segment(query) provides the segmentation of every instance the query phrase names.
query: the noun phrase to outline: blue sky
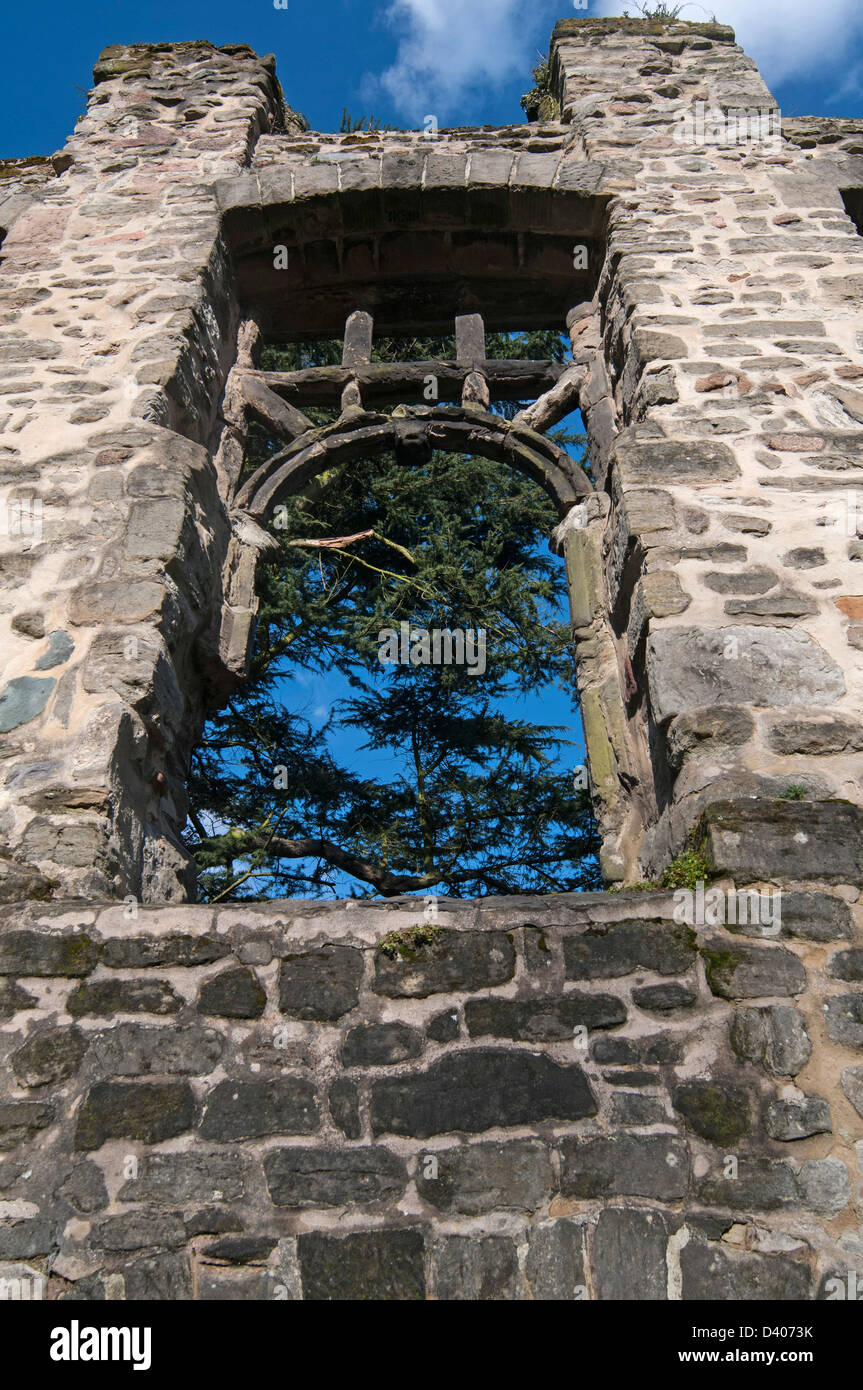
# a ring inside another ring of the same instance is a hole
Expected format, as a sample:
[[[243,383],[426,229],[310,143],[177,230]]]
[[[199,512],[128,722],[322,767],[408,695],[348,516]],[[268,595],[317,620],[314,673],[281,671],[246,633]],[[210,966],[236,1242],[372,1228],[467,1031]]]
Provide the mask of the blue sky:
[[[549,682],[522,695],[513,695],[496,702],[509,718],[538,725],[558,727],[559,744],[547,746],[552,768],[570,786],[575,769],[584,765],[585,756],[583,732],[574,678],[571,686],[563,688]],[[294,713],[306,720],[316,732],[321,732],[339,703],[356,693],[338,672],[322,673],[297,669],[276,684],[276,696]],[[333,756],[344,769],[381,781],[391,779],[397,782],[404,772],[402,755],[394,749],[368,750],[362,730],[337,726],[326,731],[326,742]],[[557,601],[555,617],[566,624],[569,620],[564,560],[557,556]],[[334,896],[352,896],[358,885],[349,875],[333,870],[329,876]],[[576,411],[557,426],[574,433],[583,430],[581,415]],[[576,444],[565,446],[572,457],[580,459],[582,449]],[[251,885],[257,894],[267,891],[257,879]],[[213,829],[221,832],[226,827],[219,822]]]
[[[287,0],[288,9],[276,9],[273,0],[118,0],[70,5],[64,0],[44,0],[39,4],[7,6],[4,16],[0,90],[0,157],[50,153],[60,147],[82,111],[98,51],[112,42],[171,41],[207,38],[216,43],[247,42],[261,53],[274,52],[286,99],[320,129],[337,129],[343,105],[354,115],[373,113],[387,123],[421,126],[424,114],[435,114],[442,125],[506,122],[521,119],[519,96],[531,85],[529,70],[538,50],[547,51],[549,34],[557,17],[621,13],[627,0],[589,0],[589,9],[576,9],[571,0],[321,0]],[[785,114],[863,115],[863,3],[854,0],[716,0],[717,18],[735,25],[739,39],[759,63]],[[681,17],[697,20],[710,16],[714,0],[690,4]]]

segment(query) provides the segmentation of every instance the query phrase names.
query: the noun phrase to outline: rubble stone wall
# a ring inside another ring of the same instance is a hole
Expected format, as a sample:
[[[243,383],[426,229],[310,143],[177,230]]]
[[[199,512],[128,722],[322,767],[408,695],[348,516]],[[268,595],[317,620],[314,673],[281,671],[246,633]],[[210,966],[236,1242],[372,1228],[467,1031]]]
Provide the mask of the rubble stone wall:
[[[811,884],[783,894],[777,934],[765,920],[731,929],[675,922],[671,893],[592,894],[440,904],[435,923],[424,922],[421,901],[332,904],[293,902],[211,908],[175,905],[130,914],[123,906],[4,908],[0,935],[0,1276],[59,1299],[802,1299],[847,1297],[851,1272],[863,1273],[860,1230],[863,1165],[863,917],[854,891]]]
[[[600,320],[584,333],[591,377],[582,393],[595,473],[611,500],[610,510],[572,533],[569,544],[585,721],[594,780],[605,788],[606,872],[630,876],[634,857],[650,875],[681,848],[704,806],[721,798],[775,797],[793,784],[809,798],[861,800],[860,560],[854,481],[863,438],[862,240],[841,194],[863,186],[863,122],[788,121],[780,137],[775,101],[729,29],[714,25],[565,20],[556,26],[552,47],[556,89],[589,163],[606,163],[601,188],[620,190],[610,205],[608,252],[599,285]]]
[[[96,88],[66,147],[39,177],[18,160],[0,186],[2,344],[0,348],[0,484],[3,490],[0,578],[3,672],[0,711],[5,898],[44,897],[56,892],[168,901],[191,891],[192,881],[178,835],[185,819],[185,767],[206,700],[216,700],[225,680],[219,657],[221,575],[231,530],[212,461],[224,380],[234,357],[238,314],[211,184],[245,166],[258,135],[282,105],[272,65],[244,47],[181,44],[107,49],[95,69]]]

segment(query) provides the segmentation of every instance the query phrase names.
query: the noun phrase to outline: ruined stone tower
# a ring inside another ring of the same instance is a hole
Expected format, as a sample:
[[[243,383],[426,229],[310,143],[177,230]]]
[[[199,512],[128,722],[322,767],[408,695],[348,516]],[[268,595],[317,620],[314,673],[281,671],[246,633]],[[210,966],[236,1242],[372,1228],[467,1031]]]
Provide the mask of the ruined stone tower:
[[[106,49],[86,113],[60,155],[1,167],[2,424],[0,890],[0,1174],[11,1214],[0,1218],[0,1261],[9,1278],[44,1278],[57,1298],[348,1297],[361,1285],[386,1298],[824,1298],[863,1266],[860,1208],[863,1065],[861,772],[863,492],[855,491],[863,422],[863,121],[779,120],[771,94],[727,27],[676,22],[563,20],[551,36],[551,119],[518,127],[339,135],[311,133],[283,102],[272,57],[199,43]],[[417,923],[412,902],[198,907],[182,841],[187,761],[205,716],[244,676],[254,629],[255,568],[277,505],[336,462],[390,448],[410,459],[429,445],[506,460],[543,484],[560,512],[552,543],[565,554],[589,768],[609,884],[655,880],[676,854],[697,847],[725,904],[743,889],[782,895],[781,920],[675,919],[671,893],[637,891],[443,904],[443,932],[415,954],[379,942]],[[371,333],[446,332],[456,323],[457,361],[434,364],[440,402],[422,402],[427,362],[372,368]],[[531,326],[569,331],[573,364],[489,362],[483,332]],[[344,336],[343,366],[281,375],[257,368],[264,337]],[[547,429],[578,407],[590,438],[590,479],[547,438]],[[256,418],[281,435],[285,448],[239,487],[246,428]],[[341,403],[338,425],[316,431],[302,409],[317,401]],[[504,394],[534,402],[509,424],[487,408]]]

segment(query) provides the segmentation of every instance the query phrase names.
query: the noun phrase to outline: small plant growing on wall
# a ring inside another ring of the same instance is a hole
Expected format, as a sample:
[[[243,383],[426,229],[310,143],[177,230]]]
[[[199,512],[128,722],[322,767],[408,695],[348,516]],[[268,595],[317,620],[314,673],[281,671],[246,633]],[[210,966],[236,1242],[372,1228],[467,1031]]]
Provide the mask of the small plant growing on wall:
[[[548,59],[540,56],[540,60],[531,70],[535,81],[534,87],[521,98],[521,104],[529,121],[542,120],[558,120],[560,116],[560,108],[558,100],[551,91],[551,73]]]
[[[779,795],[779,799],[794,801],[805,800],[807,788],[804,785],[791,783]]]
[[[648,21],[669,22],[679,18],[685,9],[693,8],[693,6],[685,3],[675,4],[669,4],[662,0],[658,4],[640,3],[636,0],[635,7],[640,17]],[[717,16],[713,12],[709,18],[709,24],[718,24]],[[632,17],[627,9],[622,12],[622,18],[628,19]],[[698,10],[703,7],[695,6]]]
[[[703,851],[692,848],[679,853],[665,869],[660,880],[660,886],[667,889],[676,889],[685,888],[693,891],[699,882],[707,881],[711,874],[711,867]]]
[[[649,20],[670,21],[679,17],[683,9],[688,7],[684,4],[670,5],[662,1],[654,5],[643,3],[636,3],[635,8],[643,18]],[[630,18],[628,11],[623,11],[623,18]]]

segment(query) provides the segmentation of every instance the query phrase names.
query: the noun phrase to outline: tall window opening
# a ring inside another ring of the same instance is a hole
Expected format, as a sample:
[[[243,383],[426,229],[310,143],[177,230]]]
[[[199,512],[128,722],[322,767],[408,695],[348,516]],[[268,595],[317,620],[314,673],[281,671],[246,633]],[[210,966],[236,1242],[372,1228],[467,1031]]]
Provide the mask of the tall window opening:
[[[466,897],[598,887],[597,844],[584,768],[563,561],[548,548],[560,511],[539,483],[503,461],[465,451],[435,449],[420,436],[324,469],[273,509],[268,526],[274,545],[258,568],[260,608],[249,680],[208,723],[190,769],[187,843],[198,863],[201,898],[432,895]],[[446,377],[466,348],[453,337],[375,338],[362,379],[363,407],[355,406],[356,428],[379,419],[373,397],[395,390],[387,365],[419,362],[429,369],[401,379],[394,419],[416,401],[462,396],[465,371],[453,385]],[[345,418],[344,363],[351,354],[347,339],[270,345],[259,365],[286,400],[303,398],[304,413],[314,428],[327,430]],[[555,331],[487,334],[482,357],[497,364],[479,413],[510,421],[526,403],[518,398],[530,373],[563,371],[569,347]],[[259,475],[284,444],[262,420],[250,426],[243,484]],[[581,463],[585,444],[571,417],[549,436]]]

